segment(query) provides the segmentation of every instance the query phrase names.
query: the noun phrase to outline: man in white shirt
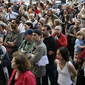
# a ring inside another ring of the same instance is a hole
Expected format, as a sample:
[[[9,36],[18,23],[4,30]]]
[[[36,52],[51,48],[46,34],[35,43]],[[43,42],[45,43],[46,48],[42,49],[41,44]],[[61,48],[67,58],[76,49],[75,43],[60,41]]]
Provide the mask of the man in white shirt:
[[[8,12],[5,16],[5,19],[8,20],[12,19],[16,19],[16,18],[18,14],[19,13],[13,12],[11,7],[8,8]]]
[[[37,22],[38,21],[34,18],[35,16],[32,12],[29,17],[29,21],[31,21],[33,25],[34,27],[35,25]]]
[[[25,32],[24,24],[26,23],[28,18],[27,17],[26,15],[22,15],[21,18],[21,22],[18,27],[18,30],[21,32]]]

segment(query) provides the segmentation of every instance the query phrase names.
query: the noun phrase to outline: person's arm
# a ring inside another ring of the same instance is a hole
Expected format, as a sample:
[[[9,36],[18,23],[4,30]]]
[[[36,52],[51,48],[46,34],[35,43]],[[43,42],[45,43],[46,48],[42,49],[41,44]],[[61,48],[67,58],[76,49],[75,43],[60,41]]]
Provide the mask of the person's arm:
[[[78,46],[78,48],[82,48],[81,49],[85,48],[85,46]]]
[[[70,63],[68,67],[70,72],[72,72],[71,80],[72,80],[77,76],[77,72],[74,66]]]
[[[55,59],[54,63],[57,69],[57,59]]]
[[[10,59],[7,53],[6,53],[0,65],[3,67],[8,66],[10,63]]]
[[[7,41],[9,42],[7,42],[9,48],[10,47],[15,47],[16,45],[15,46],[14,42]]]
[[[67,47],[67,39],[65,35],[61,35],[60,38],[62,38],[57,40],[59,45],[62,46]]]
[[[67,33],[67,25],[66,23],[65,32],[65,36]]]
[[[45,49],[43,47],[39,47],[36,49],[36,53],[32,54],[31,54],[30,58],[31,56],[30,61],[34,63],[38,63],[38,62],[41,58],[42,57],[44,52],[46,51],[42,49]]]

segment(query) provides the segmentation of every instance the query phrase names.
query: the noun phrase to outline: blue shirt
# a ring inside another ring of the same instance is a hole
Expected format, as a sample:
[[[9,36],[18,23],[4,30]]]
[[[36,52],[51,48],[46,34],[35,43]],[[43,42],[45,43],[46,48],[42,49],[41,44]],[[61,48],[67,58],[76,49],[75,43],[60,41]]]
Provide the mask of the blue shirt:
[[[82,40],[76,39],[75,44],[75,51],[78,51],[82,49],[80,48],[77,47],[79,46],[84,46],[84,42],[85,40]]]

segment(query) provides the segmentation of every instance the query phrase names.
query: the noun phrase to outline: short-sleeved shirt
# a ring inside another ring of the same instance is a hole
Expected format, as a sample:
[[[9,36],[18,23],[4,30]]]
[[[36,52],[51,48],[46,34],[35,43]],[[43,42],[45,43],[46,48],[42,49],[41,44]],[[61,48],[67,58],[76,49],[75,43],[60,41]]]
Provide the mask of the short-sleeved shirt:
[[[11,57],[13,53],[13,52],[17,51],[19,46],[21,43],[23,39],[23,37],[22,32],[21,34],[19,30],[15,31],[17,32],[10,31],[10,33],[8,33],[5,39],[5,42],[10,41],[11,42],[15,42],[13,43],[17,46],[13,47],[8,47],[8,55]]]
[[[78,51],[82,49],[77,47],[79,46],[84,46],[84,40],[82,40],[76,39],[75,44],[75,51]]]

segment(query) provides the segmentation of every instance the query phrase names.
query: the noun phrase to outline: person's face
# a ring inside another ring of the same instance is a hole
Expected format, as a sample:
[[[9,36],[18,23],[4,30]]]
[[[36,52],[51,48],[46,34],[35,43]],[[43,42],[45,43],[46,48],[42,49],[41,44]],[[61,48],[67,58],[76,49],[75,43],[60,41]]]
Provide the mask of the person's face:
[[[78,14],[77,17],[77,19],[81,19],[81,15]]]
[[[11,25],[9,23],[6,28],[7,31],[11,30]]]
[[[43,36],[44,37],[46,37],[48,34],[47,27],[43,27],[41,28]]]
[[[73,18],[71,18],[73,17],[69,18],[69,21],[72,21]]]
[[[23,22],[27,21],[26,20],[22,15],[21,20]]]
[[[59,51],[58,49],[57,52],[57,58],[58,60],[62,60],[62,56]]]
[[[14,19],[13,21],[12,19],[11,24],[12,29],[16,29],[16,23]]]
[[[33,17],[35,16],[31,15],[29,17],[31,20],[35,18]]]
[[[67,14],[67,12],[68,11],[64,10],[64,14]]]
[[[52,15],[52,12],[50,11],[48,11],[47,15],[50,16]]]
[[[30,35],[29,34],[25,34],[24,37],[25,40],[28,41],[30,40]]]
[[[83,26],[85,29],[85,22],[83,22]]]
[[[12,12],[11,8],[8,8],[8,12],[11,13]]]
[[[61,31],[62,30],[58,27],[55,27],[55,33],[56,35],[60,35]]]
[[[84,36],[83,38],[83,35],[79,35],[76,37],[80,40],[83,40]]]
[[[80,25],[80,22],[77,20],[76,19],[75,24],[77,27]]]
[[[0,38],[0,49],[3,43],[3,38]]]
[[[23,14],[23,12],[20,8],[19,10],[19,13],[22,14]]]
[[[15,57],[14,56],[11,62],[11,68],[15,69],[16,70],[17,69],[17,65],[15,61]]]
[[[41,31],[42,25],[39,21],[38,23],[38,27]]]
[[[24,25],[25,29],[26,30],[30,28],[30,26],[29,26],[26,24]]]
[[[38,42],[40,38],[40,36],[36,33],[32,33],[32,37],[35,42]]]

